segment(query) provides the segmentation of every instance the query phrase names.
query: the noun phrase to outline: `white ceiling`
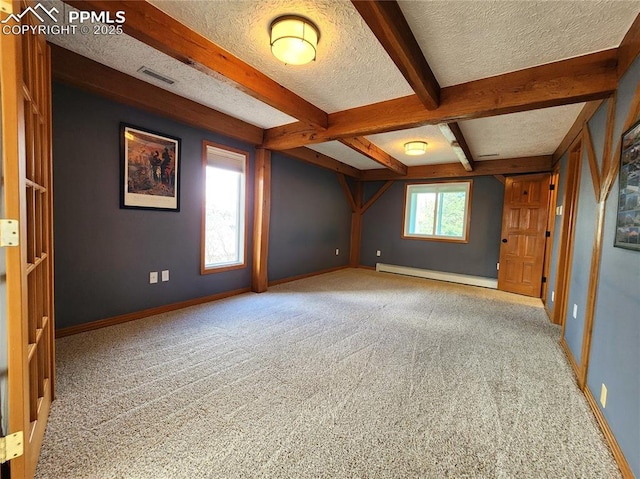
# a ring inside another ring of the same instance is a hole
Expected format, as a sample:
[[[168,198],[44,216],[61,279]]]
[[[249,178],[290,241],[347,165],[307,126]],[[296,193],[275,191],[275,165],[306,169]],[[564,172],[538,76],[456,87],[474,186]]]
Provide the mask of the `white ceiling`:
[[[551,62],[617,47],[640,10],[640,2],[621,0],[481,0],[412,1],[400,0],[399,4],[410,27],[439,83],[443,87],[493,76]]]
[[[328,113],[413,94],[412,89],[349,1],[333,0],[302,1],[298,0],[220,1],[199,1],[151,0],[153,4],[231,53],[264,73],[277,82]],[[272,55],[270,49],[269,27],[272,20],[281,15],[293,13],[302,15],[313,21],[321,31],[316,61],[302,66],[285,65]]]
[[[328,113],[413,94],[412,90],[350,2],[345,0],[170,0],[151,0],[156,6]],[[399,4],[439,83],[443,87],[602,50],[617,47],[640,10],[640,0],[558,0],[536,1],[514,0],[400,0]],[[127,36],[59,35],[48,38],[51,42],[140,79],[263,128],[268,128],[294,122],[293,118],[235,89],[226,82],[204,74]],[[499,155],[485,159],[546,155],[555,150],[582,108],[582,103],[509,115],[459,122],[474,158],[495,152]],[[293,13],[304,15],[316,23],[321,33],[316,62],[303,66],[286,66],[271,56],[269,44],[269,24],[276,16]],[[408,166],[423,164],[452,163],[459,161],[436,126],[370,135],[366,138]],[[380,168],[378,164],[338,142],[328,142],[309,147],[360,169]],[[405,156],[402,149],[404,142],[421,138],[429,143],[428,155],[416,157]],[[143,65],[176,81],[171,87],[136,71]],[[63,8],[59,0],[53,0],[58,9]]]
[[[331,141],[318,144],[309,145],[309,148],[324,154],[359,169],[363,170],[380,168],[381,166],[376,162],[346,146],[338,141]]]
[[[262,128],[269,128],[295,121],[295,119],[247,95],[224,81],[218,81],[205,74],[178,61],[127,35],[57,35],[48,37],[48,41],[105,65],[174,93],[235,117]],[[137,71],[143,65],[177,82],[170,86],[163,82],[152,78]],[[58,0],[54,0],[50,3],[61,11],[74,9]],[[65,11],[64,18],[69,18]]]
[[[460,127],[470,147],[471,152],[474,159],[483,160],[483,155],[498,154],[485,159],[500,159],[553,154],[584,106],[584,102],[571,105],[536,110],[520,113],[516,113],[481,119],[476,119],[459,122]]]

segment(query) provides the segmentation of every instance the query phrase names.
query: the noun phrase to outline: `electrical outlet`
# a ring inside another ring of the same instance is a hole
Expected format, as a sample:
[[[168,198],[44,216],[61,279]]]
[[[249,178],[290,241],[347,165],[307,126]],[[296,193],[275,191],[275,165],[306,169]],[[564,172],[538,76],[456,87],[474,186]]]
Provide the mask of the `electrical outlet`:
[[[600,402],[603,408],[606,408],[607,396],[607,389],[604,383],[602,383],[601,390],[600,398]]]
[[[500,265],[499,261],[496,265],[496,268],[499,272]]]
[[[573,318],[575,319],[577,318],[577,314],[578,308],[577,304],[574,304],[573,307]]]
[[[381,251],[379,250],[376,251],[376,256],[379,257],[381,256]]]
[[[555,293],[553,290],[551,293],[551,301],[554,302],[555,298]]]
[[[152,284],[158,283],[158,272],[150,272],[149,277],[149,283]]]
[[[169,270],[163,270],[161,274],[161,278],[163,282],[165,282],[169,281]]]
[[[336,257],[337,256],[339,255],[339,250],[340,249],[336,248],[335,253]]]

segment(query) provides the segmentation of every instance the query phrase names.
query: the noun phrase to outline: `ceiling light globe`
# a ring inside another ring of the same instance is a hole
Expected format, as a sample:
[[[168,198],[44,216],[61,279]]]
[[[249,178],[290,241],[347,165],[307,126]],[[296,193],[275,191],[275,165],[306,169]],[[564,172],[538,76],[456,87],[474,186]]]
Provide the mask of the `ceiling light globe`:
[[[294,16],[283,16],[275,19],[271,25],[271,50],[274,56],[286,64],[295,65],[303,65],[316,59],[316,51],[319,38],[319,32],[316,26],[310,21],[302,17]]]
[[[412,156],[422,155],[426,153],[427,143],[423,141],[411,141],[413,142],[408,142],[404,144],[405,154]]]

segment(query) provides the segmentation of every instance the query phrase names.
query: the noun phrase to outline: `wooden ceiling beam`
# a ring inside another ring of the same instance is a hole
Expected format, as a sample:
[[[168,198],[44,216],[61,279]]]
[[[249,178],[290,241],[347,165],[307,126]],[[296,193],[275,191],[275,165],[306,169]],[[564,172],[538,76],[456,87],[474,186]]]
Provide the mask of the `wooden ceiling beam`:
[[[305,147],[292,148],[294,149],[281,150],[282,153],[299,160],[325,168],[358,179],[361,177],[362,171],[339,161],[333,158]]]
[[[528,157],[482,161],[476,162],[474,171],[466,171],[460,163],[416,166],[410,166],[406,176],[401,176],[385,169],[363,170],[361,180],[366,181],[399,180],[413,180],[447,178],[480,176],[503,175],[544,172],[552,171],[552,155]]]
[[[260,128],[190,100],[108,67],[51,43],[52,75],[54,80],[69,84],[119,102],[179,121],[186,124],[220,134],[258,146],[262,141],[264,131]],[[356,178],[360,177],[361,171],[330,157],[303,147],[281,152],[294,158]]]
[[[451,123],[438,125],[443,135],[449,142],[451,147],[454,151],[466,171],[472,171],[474,167],[474,161],[465,138],[457,122],[453,122]]]
[[[430,110],[438,108],[440,95],[440,87],[433,73],[398,4],[395,0],[352,0],[352,3],[398,68],[424,106]]]
[[[407,171],[407,166],[378,147],[365,138],[363,137],[355,137],[353,138],[343,138],[339,140],[342,143],[357,152],[365,156],[378,163],[397,174],[402,175],[406,175]]]
[[[145,82],[113,69],[51,43],[52,75],[54,80],[61,81],[119,102],[155,113],[184,123],[256,145],[262,142],[263,130],[258,127]]]
[[[466,119],[488,117],[605,98],[617,89],[617,48],[583,56],[453,86],[441,88],[440,105],[437,110],[426,110],[416,95],[409,96],[329,114],[329,127],[322,131],[299,122],[265,130],[264,147],[277,150],[351,137],[360,136],[415,127],[428,124],[449,123]]]
[[[247,94],[297,119],[301,122],[321,130],[327,127],[328,121],[326,113],[276,82],[248,64],[218,46],[202,35],[190,29],[147,1],[115,0],[64,0],[70,5],[81,10],[108,11],[114,16],[117,11],[126,11],[126,21],[122,26],[125,33],[171,57],[219,80],[221,75],[225,77],[237,88]]]

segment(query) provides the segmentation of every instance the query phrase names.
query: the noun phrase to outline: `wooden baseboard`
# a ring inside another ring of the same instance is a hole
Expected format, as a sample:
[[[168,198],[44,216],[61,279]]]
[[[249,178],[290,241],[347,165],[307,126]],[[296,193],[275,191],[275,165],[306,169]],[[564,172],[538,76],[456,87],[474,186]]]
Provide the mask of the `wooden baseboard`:
[[[580,369],[577,363],[571,350],[563,337],[560,342],[560,343],[564,351],[568,361],[572,367],[576,380],[580,389],[583,390],[583,387],[579,383],[580,373]]]
[[[350,265],[344,265],[315,272],[299,275],[277,280],[271,281],[268,282],[268,286],[274,286],[298,280],[320,275],[340,270],[350,268]]]
[[[570,349],[563,337],[560,342],[568,361],[571,365],[578,385],[582,391],[592,411],[610,449],[616,461],[624,479],[636,479],[606,420],[596,402],[595,398],[587,385],[580,385],[580,379],[581,375],[580,370]]]
[[[598,406],[595,398],[587,385],[583,391],[589,405],[603,433],[611,451],[616,461],[624,479],[636,479],[620,447],[617,442],[613,433],[610,428],[606,419]]]
[[[553,322],[553,314],[549,308],[548,307],[546,303],[544,303],[544,309],[550,321]]]
[[[65,328],[62,328],[55,331],[56,338],[59,338],[123,323],[163,313],[222,299],[233,296],[245,293],[250,292],[250,288],[244,288],[236,290],[230,291],[184,301],[161,306],[140,311],[126,314]]]

